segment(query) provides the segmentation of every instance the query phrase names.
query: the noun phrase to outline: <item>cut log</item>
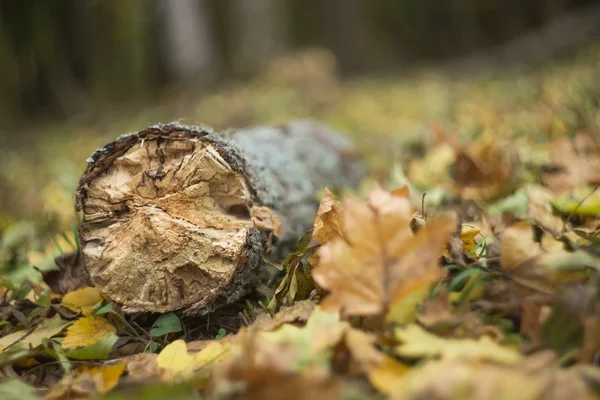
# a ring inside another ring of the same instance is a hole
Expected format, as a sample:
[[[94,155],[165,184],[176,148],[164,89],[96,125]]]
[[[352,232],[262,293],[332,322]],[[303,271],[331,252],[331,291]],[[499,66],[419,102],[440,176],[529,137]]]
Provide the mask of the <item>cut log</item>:
[[[157,125],[139,132],[125,135],[94,152],[76,190],[77,208],[83,212],[80,236],[84,266],[91,284],[102,289],[102,294],[121,305],[127,313],[181,311],[186,315],[202,315],[239,299],[251,289],[268,239],[282,252],[312,226],[317,208],[317,191],[328,185],[355,186],[361,178],[363,168],[350,154],[349,142],[329,128],[311,121],[296,121],[282,126],[252,128],[219,134],[206,127],[176,124]],[[278,235],[274,241],[269,231]]]

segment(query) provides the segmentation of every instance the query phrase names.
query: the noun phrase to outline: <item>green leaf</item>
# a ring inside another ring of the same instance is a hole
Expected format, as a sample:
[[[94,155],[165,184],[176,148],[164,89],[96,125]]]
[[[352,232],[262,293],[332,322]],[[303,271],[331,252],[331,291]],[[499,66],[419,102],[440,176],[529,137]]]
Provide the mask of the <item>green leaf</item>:
[[[17,379],[12,379],[0,383],[0,393],[2,393],[2,400],[39,400],[40,398],[36,393],[35,389],[28,385]]]
[[[475,274],[484,272],[478,268],[470,268],[464,270],[455,276],[448,286],[449,291],[455,291],[459,290],[462,285],[467,282],[470,277]]]
[[[83,360],[100,360],[107,359],[111,352],[113,346],[119,338],[113,331],[107,337],[99,341],[94,344],[70,350],[64,353],[69,359]]]
[[[99,316],[104,315],[114,310],[113,309],[112,303],[108,303],[100,308],[95,312],[95,315]]]
[[[220,328],[217,335],[216,334],[216,339],[219,340],[223,339],[224,338],[226,334],[226,330],[224,328]]]
[[[582,204],[581,201],[566,199],[560,199],[551,201],[552,206],[557,210],[563,214],[571,214],[571,213],[576,215],[592,217],[600,215],[600,201],[596,200],[590,201],[584,201]]]
[[[149,343],[147,347],[145,348],[144,352],[147,353],[154,353],[156,352],[160,349],[160,345],[157,343],[151,342],[153,343]]]
[[[523,189],[519,189],[512,195],[498,201],[489,206],[488,212],[493,215],[499,215],[505,212],[518,216],[522,216],[527,212],[529,204],[529,199],[525,190]]]
[[[150,332],[151,336],[156,337],[162,336],[171,333],[178,332],[182,331],[182,327],[180,319],[173,313],[169,312],[161,315],[155,322]]]

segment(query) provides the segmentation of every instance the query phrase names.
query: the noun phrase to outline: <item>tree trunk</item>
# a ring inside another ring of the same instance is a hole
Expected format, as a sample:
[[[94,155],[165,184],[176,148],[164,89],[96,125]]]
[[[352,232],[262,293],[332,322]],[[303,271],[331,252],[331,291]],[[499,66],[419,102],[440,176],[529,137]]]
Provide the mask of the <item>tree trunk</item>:
[[[102,289],[103,294],[122,305],[125,312],[161,312],[181,310],[186,314],[204,314],[240,298],[250,290],[268,241],[274,243],[275,252],[292,244],[312,225],[317,208],[316,192],[327,185],[355,185],[361,178],[362,168],[349,154],[349,144],[340,136],[326,127],[309,121],[298,121],[277,127],[260,127],[217,134],[205,127],[174,124],[153,126],[140,132],[123,136],[93,154],[77,189],[77,209],[83,211],[83,220],[80,228],[83,262],[92,284]],[[274,242],[270,232],[278,235]]]
[[[164,23],[164,58],[170,78],[176,82],[182,84],[201,80],[200,84],[208,84],[215,78],[216,58],[209,18],[205,0],[158,0],[157,6]]]
[[[249,75],[255,73],[267,62],[284,52],[287,46],[287,31],[285,9],[285,3],[279,0],[233,0],[230,6],[231,17],[230,26],[232,33],[231,46],[235,62],[234,64],[235,72],[242,75]]]

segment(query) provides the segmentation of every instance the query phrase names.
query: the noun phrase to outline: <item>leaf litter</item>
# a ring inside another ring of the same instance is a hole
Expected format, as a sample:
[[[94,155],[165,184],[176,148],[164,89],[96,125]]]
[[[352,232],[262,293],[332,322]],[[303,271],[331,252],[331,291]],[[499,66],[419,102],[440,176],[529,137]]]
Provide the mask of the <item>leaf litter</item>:
[[[557,84],[541,87],[546,97],[537,114],[519,111],[509,126],[502,107],[467,111],[459,104],[455,123],[424,123],[418,130],[426,133],[417,152],[408,149],[392,157],[392,165],[373,164],[373,179],[356,192],[323,190],[313,226],[278,267],[282,272],[263,298],[251,297],[245,302],[200,318],[184,317],[174,314],[127,316],[96,289],[85,287],[78,270],[77,240],[66,231],[38,243],[34,225],[16,223],[3,230],[0,252],[7,267],[2,270],[0,340],[0,389],[23,398],[73,399],[98,397],[147,399],[162,393],[183,398],[318,399],[344,398],[401,399],[563,399],[600,397],[600,310],[599,305],[600,233],[599,151],[597,115],[587,115],[585,128],[549,108],[575,108],[598,99],[572,99],[555,92]],[[279,226],[280,217],[254,209],[252,217],[271,230]],[[378,114],[367,124],[384,137],[386,117]],[[534,119],[543,136],[534,140],[521,135]],[[363,124],[366,113],[352,113],[348,127]],[[365,91],[352,102],[376,112],[365,100]],[[467,128],[480,131],[479,135],[464,135]]]

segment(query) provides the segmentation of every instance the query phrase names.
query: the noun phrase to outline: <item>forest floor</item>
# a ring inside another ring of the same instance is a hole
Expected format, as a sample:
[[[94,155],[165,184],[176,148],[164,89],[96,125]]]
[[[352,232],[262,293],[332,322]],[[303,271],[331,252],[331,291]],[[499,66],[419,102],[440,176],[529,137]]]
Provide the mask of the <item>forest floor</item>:
[[[0,160],[0,389],[3,399],[72,399],[104,395],[113,399],[188,398],[261,398],[526,399],[600,398],[600,289],[597,272],[600,267],[600,114],[600,48],[592,47],[575,57],[529,71],[489,71],[475,76],[455,78],[432,71],[405,78],[367,78],[341,82],[329,55],[314,50],[272,63],[264,74],[247,83],[230,86],[185,107],[166,105],[119,122],[98,121],[92,124],[77,120],[48,126],[33,142],[2,137],[3,155]],[[174,313],[127,317],[95,288],[81,288],[59,296],[42,279],[41,272],[55,269],[55,258],[69,264],[68,253],[79,250],[73,195],[88,155],[120,134],[188,116],[180,122],[198,122],[220,129],[281,122],[296,118],[316,118],[348,134],[371,172],[357,191],[314,193],[321,202],[310,241],[305,237],[282,264],[286,277],[263,291],[264,295],[210,316],[183,318]]]

